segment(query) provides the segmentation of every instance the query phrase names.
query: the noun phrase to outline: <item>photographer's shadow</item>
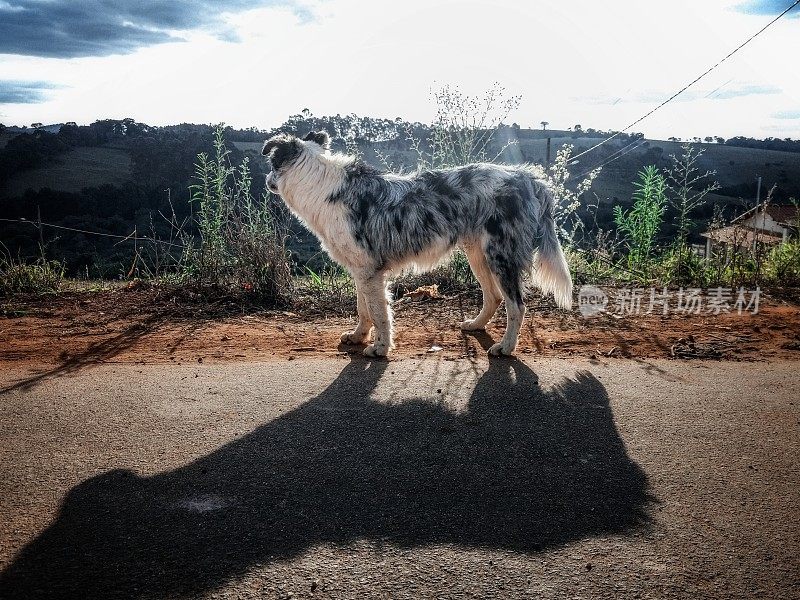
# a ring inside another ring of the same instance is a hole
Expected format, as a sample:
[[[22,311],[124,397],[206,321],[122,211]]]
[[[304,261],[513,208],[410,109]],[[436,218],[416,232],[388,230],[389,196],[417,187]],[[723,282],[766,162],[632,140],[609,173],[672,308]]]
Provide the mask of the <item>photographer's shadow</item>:
[[[388,363],[354,358],[324,392],[293,411],[179,469],[146,478],[119,469],[90,479],[70,490],[54,523],[26,547],[0,576],[0,597],[144,597],[200,594],[246,573],[252,566],[295,556],[316,544],[367,539],[408,547],[437,543],[537,552],[595,535],[629,532],[647,524],[648,493],[646,475],[628,456],[617,431],[604,387],[586,371],[543,393],[532,370],[517,359],[493,360],[475,385],[466,411],[454,412],[444,402],[425,399],[384,404],[370,398]]]

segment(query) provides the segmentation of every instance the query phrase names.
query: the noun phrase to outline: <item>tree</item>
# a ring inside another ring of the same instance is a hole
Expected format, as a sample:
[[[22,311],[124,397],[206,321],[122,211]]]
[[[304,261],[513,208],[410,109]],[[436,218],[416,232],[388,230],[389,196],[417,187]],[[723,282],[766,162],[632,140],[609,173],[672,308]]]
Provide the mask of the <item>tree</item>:
[[[574,127],[574,131],[577,132],[582,132],[582,126],[579,124],[575,124]]]
[[[541,121],[540,123],[542,126],[542,130],[544,131],[549,124],[549,122],[545,121]]]

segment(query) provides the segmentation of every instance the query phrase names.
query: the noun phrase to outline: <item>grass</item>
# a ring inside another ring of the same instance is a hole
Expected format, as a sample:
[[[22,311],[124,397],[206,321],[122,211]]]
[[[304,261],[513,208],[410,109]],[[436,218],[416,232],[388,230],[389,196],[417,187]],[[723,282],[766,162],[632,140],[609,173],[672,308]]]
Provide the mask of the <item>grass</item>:
[[[356,302],[354,281],[344,269],[335,263],[329,262],[316,271],[307,265],[305,267],[305,274],[295,277],[295,284],[296,296],[293,303],[302,306],[312,307],[323,312],[344,315],[348,315],[355,311]]]
[[[41,258],[33,262],[26,262],[6,257],[0,257],[0,298],[23,294],[50,294],[58,292],[64,279],[64,272],[63,265],[56,261],[51,261]]]
[[[607,283],[626,286],[678,286],[706,288],[720,286],[734,288],[741,286],[755,286],[794,287],[800,286],[800,241],[793,240],[772,248],[761,248],[754,252],[750,249],[741,247],[729,250],[726,254],[719,253],[706,260],[692,252],[684,253],[679,256],[675,246],[669,246],[659,251],[648,261],[646,270],[637,270],[629,266],[625,254],[609,254],[573,250],[566,253],[574,281],[577,285]]]
[[[328,260],[317,271],[306,264],[303,272],[295,277],[295,293],[294,306],[317,311],[327,314],[348,315],[356,310],[355,284],[350,275],[340,266]],[[437,268],[423,273],[404,272],[390,282],[390,292],[393,298],[398,299],[420,287],[436,284],[443,295],[450,295],[477,289],[477,283],[471,271],[465,255],[461,250],[457,250]]]

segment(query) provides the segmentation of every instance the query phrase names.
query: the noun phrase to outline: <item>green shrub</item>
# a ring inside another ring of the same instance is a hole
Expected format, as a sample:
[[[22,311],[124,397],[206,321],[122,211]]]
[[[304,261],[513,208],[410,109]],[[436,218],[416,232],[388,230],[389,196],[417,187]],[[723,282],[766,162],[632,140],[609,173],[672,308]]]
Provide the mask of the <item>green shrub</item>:
[[[641,273],[643,278],[649,277],[655,238],[661,226],[667,200],[665,179],[658,171],[655,166],[651,165],[644,168],[639,174],[639,180],[633,183],[636,189],[633,195],[634,204],[630,210],[625,213],[620,206],[614,206],[614,218],[628,251],[627,256],[628,268]]]
[[[25,262],[4,257],[0,257],[0,297],[6,297],[16,294],[37,294],[54,293],[59,290],[64,276],[64,268],[62,264],[56,261],[49,261],[41,258],[30,264]]]
[[[794,240],[779,245],[770,251],[767,256],[762,267],[765,278],[769,281],[783,285],[800,285],[800,240]]]
[[[199,245],[187,239],[188,250],[183,269],[186,276],[201,286],[220,287],[245,294],[261,302],[272,304],[285,304],[290,301],[294,283],[291,272],[289,254],[285,244],[288,233],[285,213],[268,191],[259,200],[253,197],[251,189],[252,179],[247,158],[238,166],[231,166],[223,137],[223,128],[220,124],[214,131],[214,156],[210,157],[203,153],[199,154],[196,165],[195,182],[191,187],[191,201],[196,207],[195,220],[199,233]]]
[[[654,278],[665,285],[692,285],[699,286],[708,285],[710,276],[709,268],[704,258],[691,251],[684,245],[676,243],[653,261],[652,272]]]

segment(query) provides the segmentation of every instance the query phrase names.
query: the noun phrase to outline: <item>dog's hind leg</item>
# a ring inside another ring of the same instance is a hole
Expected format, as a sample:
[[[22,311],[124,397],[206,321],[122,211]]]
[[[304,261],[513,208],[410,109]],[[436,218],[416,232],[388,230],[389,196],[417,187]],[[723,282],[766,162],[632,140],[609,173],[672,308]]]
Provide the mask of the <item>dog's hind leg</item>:
[[[369,356],[386,356],[393,346],[392,335],[392,317],[384,273],[376,273],[358,282],[359,287],[363,292],[367,309],[374,323],[375,331],[373,343],[364,349],[364,355]]]
[[[507,316],[507,326],[506,331],[500,342],[495,344],[489,348],[488,353],[496,356],[513,354],[517,346],[519,334],[524,319],[526,308],[523,300],[522,269],[515,263],[513,254],[500,251],[500,245],[490,243],[487,247],[487,261],[492,271],[497,278],[504,298]]]
[[[481,287],[483,295],[483,304],[480,313],[473,319],[464,321],[460,325],[461,329],[467,331],[484,329],[496,312],[502,299],[501,291],[497,284],[497,280],[489,267],[483,248],[477,243],[464,243],[464,250],[474,275]]]
[[[345,344],[362,344],[367,341],[373,325],[373,321],[369,312],[366,299],[360,284],[356,281],[357,304],[358,322],[354,331],[342,333],[341,342]]]

